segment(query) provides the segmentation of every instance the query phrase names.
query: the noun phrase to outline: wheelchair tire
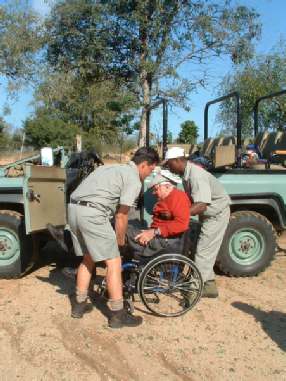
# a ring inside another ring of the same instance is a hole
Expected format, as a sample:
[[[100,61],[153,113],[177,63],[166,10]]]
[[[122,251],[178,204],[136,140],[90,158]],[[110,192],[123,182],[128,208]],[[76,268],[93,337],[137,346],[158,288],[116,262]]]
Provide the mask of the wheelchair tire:
[[[166,317],[173,317],[180,316],[193,308],[197,304],[201,297],[203,286],[203,281],[200,273],[194,262],[181,254],[173,253],[159,255],[149,261],[144,267],[139,275],[137,287],[141,299],[146,308],[157,316]]]

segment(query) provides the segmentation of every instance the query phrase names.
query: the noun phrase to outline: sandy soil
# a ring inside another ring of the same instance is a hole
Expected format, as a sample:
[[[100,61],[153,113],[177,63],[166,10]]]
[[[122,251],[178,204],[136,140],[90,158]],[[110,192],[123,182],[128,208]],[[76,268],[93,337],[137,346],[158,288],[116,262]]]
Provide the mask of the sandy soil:
[[[171,319],[163,319],[148,314],[140,302],[136,302],[136,313],[144,317],[144,324],[137,329],[126,328],[114,331],[107,328],[106,318],[100,310],[102,304],[98,301],[91,312],[78,321],[70,318],[70,304],[67,294],[73,291],[73,281],[66,279],[50,258],[45,260],[39,268],[21,280],[0,280],[0,380],[94,380],[188,380],[192,381],[205,380],[286,380],[286,305],[285,300],[286,278],[286,253],[280,252],[270,268],[258,277],[245,279],[217,276],[220,296],[217,300],[204,299],[191,311],[182,317]]]

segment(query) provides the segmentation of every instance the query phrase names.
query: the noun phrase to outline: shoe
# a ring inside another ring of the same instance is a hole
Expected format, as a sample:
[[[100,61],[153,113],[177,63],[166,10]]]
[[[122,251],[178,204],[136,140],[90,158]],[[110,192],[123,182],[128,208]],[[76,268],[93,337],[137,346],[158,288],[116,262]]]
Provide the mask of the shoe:
[[[72,307],[71,316],[71,317],[76,318],[78,319],[83,317],[84,313],[91,312],[92,308],[92,304],[91,303],[87,303],[87,300],[81,303],[77,302],[75,295],[71,300]]]
[[[209,298],[216,298],[219,296],[218,291],[217,289],[215,280],[205,281],[202,293],[202,297]]]
[[[66,244],[65,245],[65,240],[64,229],[62,228],[58,228],[55,226],[49,223],[46,226],[48,230],[51,235],[56,241],[64,251],[68,252],[69,250]]]
[[[143,320],[142,317],[133,315],[124,308],[118,311],[112,311],[112,314],[110,318],[109,316],[108,323],[109,327],[114,329],[118,328],[127,327],[136,327],[142,324]]]

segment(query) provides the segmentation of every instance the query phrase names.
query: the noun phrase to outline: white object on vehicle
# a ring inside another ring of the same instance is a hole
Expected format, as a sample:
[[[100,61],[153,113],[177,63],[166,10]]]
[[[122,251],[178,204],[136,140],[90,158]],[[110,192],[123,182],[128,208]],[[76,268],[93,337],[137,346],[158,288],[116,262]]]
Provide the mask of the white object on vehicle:
[[[43,147],[41,150],[41,164],[44,166],[53,166],[54,164],[54,162],[53,151],[51,147]]]

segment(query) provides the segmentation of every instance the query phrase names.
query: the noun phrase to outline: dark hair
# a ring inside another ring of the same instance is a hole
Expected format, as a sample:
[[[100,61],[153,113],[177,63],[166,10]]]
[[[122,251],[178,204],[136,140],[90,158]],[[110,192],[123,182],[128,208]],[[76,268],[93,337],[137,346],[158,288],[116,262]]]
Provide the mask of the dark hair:
[[[154,149],[153,148],[141,147],[135,152],[131,160],[137,165],[145,161],[150,165],[159,163],[159,157],[158,152]]]

